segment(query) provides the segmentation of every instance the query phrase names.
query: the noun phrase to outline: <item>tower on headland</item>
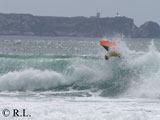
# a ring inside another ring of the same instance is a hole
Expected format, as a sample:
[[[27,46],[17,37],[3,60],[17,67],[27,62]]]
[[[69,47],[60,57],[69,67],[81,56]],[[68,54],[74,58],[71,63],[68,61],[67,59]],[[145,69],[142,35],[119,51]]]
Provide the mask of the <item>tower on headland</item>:
[[[96,17],[99,18],[100,18],[100,12],[97,12]]]
[[[100,18],[100,12],[98,12],[97,11],[96,16],[90,16],[90,18]]]

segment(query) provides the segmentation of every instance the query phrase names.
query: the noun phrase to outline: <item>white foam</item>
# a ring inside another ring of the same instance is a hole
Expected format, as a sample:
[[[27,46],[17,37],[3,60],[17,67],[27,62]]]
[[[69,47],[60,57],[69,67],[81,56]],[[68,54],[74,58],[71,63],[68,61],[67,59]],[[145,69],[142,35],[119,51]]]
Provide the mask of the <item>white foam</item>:
[[[0,79],[0,89],[1,91],[8,90],[14,91],[17,90],[29,90],[44,89],[48,89],[54,87],[55,87],[61,84],[62,85],[66,83],[66,82],[62,75],[61,74],[54,71],[49,71],[47,70],[43,71],[31,69],[26,69],[28,70],[18,71],[10,72],[1,76]]]
[[[11,98],[5,98],[1,99],[1,106],[0,110],[2,110],[6,108],[12,111],[14,109],[20,109],[18,110],[26,109],[26,113],[31,115],[31,117],[30,118],[24,117],[21,119],[26,120],[37,120],[35,119],[42,120],[94,120],[152,120],[159,120],[160,118],[160,108],[159,102],[158,100],[128,99],[108,99],[93,97],[89,98],[85,97],[81,98],[59,98],[53,97],[49,99],[47,98],[36,99],[28,97],[24,100],[25,99]],[[5,119],[9,120],[13,118],[10,116]],[[4,119],[4,118],[1,114],[0,119]],[[15,120],[19,120],[21,118],[14,118]]]

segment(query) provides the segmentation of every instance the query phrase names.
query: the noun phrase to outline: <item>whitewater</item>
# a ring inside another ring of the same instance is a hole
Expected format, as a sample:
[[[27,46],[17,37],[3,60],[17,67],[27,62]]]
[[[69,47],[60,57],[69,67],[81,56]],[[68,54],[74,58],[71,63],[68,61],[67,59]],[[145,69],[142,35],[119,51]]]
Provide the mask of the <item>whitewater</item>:
[[[1,36],[0,39],[0,113],[0,119],[31,120],[109,120],[159,120],[160,118],[160,72],[160,55],[159,48],[160,44],[159,39],[133,39],[120,37],[106,38],[100,38],[54,37],[41,37],[9,36]],[[109,39],[112,41],[117,42],[119,46],[119,50],[121,54],[121,58],[112,57],[108,61],[104,60],[104,56],[106,53],[105,49],[98,44],[100,39]],[[25,109],[32,117],[14,117],[11,115],[7,117],[3,116],[2,112],[5,108],[11,111],[14,109]]]

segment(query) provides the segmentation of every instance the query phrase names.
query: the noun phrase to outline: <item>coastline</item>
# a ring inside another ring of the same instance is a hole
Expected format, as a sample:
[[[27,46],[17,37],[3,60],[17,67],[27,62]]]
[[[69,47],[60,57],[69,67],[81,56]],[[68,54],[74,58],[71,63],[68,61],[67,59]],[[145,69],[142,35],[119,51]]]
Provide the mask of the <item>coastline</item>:
[[[146,22],[139,27],[137,27],[134,23],[134,19],[125,17],[126,16],[106,17],[102,18],[98,17],[89,17],[91,18],[79,16],[81,17],[62,17],[40,16],[34,16],[30,14],[0,14],[0,35],[4,35],[25,36],[42,36],[63,37],[87,37],[92,38],[103,37],[105,36],[110,37],[118,35],[121,35],[125,37],[134,38],[160,38],[160,25],[152,21]]]

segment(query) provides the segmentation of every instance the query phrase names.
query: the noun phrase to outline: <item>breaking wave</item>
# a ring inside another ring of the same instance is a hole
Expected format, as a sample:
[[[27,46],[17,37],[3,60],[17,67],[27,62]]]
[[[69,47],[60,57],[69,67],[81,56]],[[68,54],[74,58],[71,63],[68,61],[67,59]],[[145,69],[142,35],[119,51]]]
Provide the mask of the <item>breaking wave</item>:
[[[111,96],[118,96],[123,95],[141,97],[160,97],[160,80],[159,82],[160,74],[160,54],[156,48],[153,41],[152,41],[147,52],[129,50],[124,41],[121,43],[120,50],[122,57],[120,58],[111,58],[106,62],[102,56],[82,55],[53,55],[47,56],[17,55],[0,55],[0,91],[62,91],[69,91],[74,90],[79,91],[83,91],[85,90],[91,93],[99,93],[98,95],[106,97]]]

